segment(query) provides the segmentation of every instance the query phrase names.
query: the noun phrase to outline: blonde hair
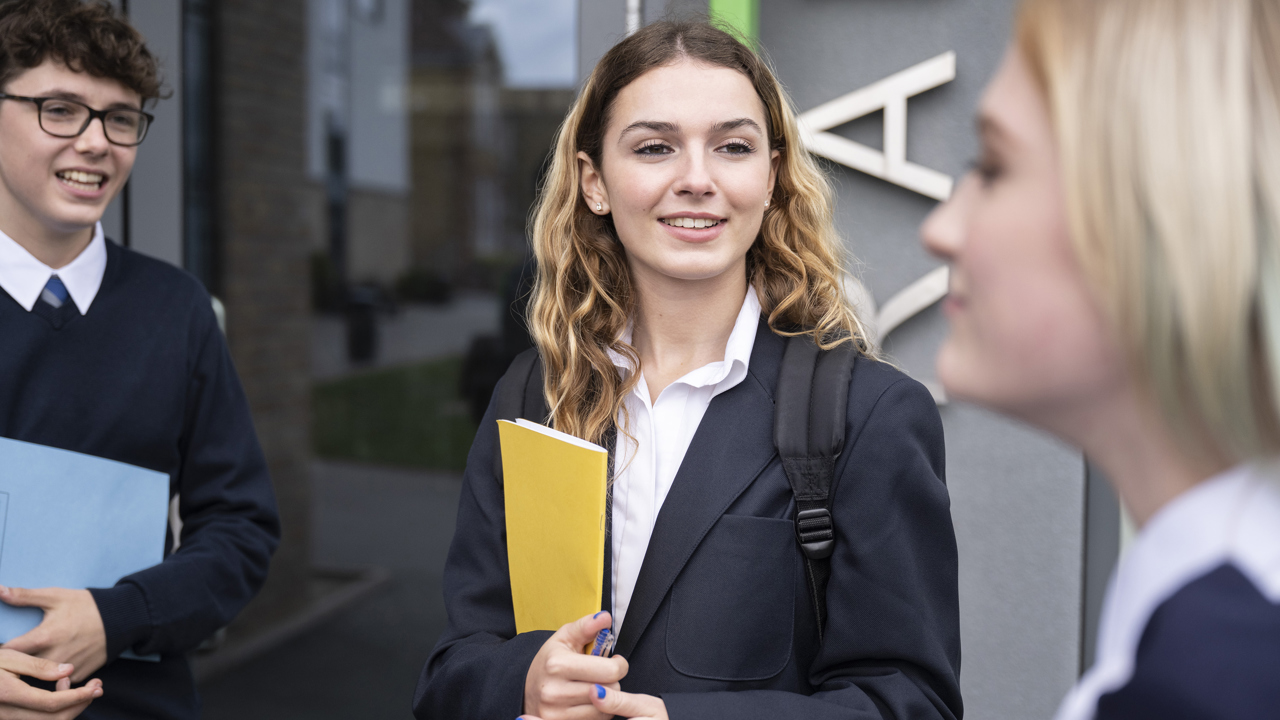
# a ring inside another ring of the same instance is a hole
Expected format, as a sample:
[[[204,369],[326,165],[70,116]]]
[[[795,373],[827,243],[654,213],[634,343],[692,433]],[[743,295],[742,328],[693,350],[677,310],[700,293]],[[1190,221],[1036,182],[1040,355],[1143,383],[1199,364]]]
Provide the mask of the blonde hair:
[[[1234,461],[1274,456],[1280,448],[1280,186],[1280,5],[1275,0],[1025,0],[1018,21],[1017,42],[1047,97],[1060,149],[1072,237],[1080,261],[1121,335],[1133,372],[1158,405],[1178,438],[1194,453],[1216,453]]]
[[[866,354],[871,348],[840,283],[846,257],[832,219],[831,188],[802,144],[794,112],[779,83],[757,55],[731,35],[706,23],[665,21],[651,24],[614,46],[598,63],[559,131],[547,177],[533,218],[532,239],[538,267],[530,313],[530,327],[544,366],[545,394],[555,428],[591,441],[601,441],[623,409],[623,400],[638,380],[638,372],[621,377],[609,356],[611,350],[627,358],[638,369],[641,363],[633,347],[619,340],[637,305],[625,252],[610,218],[592,214],[581,194],[577,152],[585,152],[599,168],[603,137],[612,103],[621,89],[649,70],[686,58],[745,73],[765,106],[770,148],[781,153],[776,185],[757,239],[747,253],[747,276],[756,290],[770,328],[783,335],[810,334],[824,347],[852,341]]]

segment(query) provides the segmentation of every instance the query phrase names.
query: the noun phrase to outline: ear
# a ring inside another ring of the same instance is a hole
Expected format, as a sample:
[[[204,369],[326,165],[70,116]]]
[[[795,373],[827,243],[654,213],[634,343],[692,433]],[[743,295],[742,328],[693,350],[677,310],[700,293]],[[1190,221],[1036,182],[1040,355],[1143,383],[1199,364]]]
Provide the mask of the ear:
[[[610,207],[607,190],[603,177],[590,158],[586,153],[581,151],[576,154],[583,197],[591,211],[598,215],[607,215],[610,211]],[[596,209],[598,204],[601,209]]]
[[[773,149],[770,154],[770,170],[767,188],[767,194],[771,199],[775,184],[778,170],[781,160],[781,155],[779,150]]]

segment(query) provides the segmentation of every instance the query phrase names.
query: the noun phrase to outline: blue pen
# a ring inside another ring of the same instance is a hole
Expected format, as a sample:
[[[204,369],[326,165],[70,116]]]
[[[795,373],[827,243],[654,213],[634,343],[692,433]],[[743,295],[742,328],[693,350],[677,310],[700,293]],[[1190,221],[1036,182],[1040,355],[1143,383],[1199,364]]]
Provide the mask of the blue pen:
[[[598,632],[589,655],[603,657],[610,657],[615,643],[616,637],[611,628],[605,628]]]

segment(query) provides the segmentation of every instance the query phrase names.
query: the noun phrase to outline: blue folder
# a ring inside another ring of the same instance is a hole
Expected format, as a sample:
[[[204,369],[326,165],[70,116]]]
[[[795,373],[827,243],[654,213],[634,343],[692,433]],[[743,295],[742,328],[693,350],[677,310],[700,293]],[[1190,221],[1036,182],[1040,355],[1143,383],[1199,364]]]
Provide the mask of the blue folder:
[[[167,529],[169,478],[167,474],[82,454],[0,437],[0,585],[27,588],[56,587],[68,588],[111,587],[121,578],[161,562]],[[0,603],[0,642],[7,642],[37,626],[44,615],[39,608],[16,608]]]

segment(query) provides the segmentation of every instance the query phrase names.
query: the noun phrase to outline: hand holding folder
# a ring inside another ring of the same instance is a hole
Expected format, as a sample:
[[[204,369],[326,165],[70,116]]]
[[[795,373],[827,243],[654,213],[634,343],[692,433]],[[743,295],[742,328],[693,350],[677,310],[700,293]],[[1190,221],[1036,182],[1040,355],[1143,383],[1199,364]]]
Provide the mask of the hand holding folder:
[[[554,630],[599,610],[602,597],[608,454],[605,448],[523,419],[515,422],[498,420],[503,469],[508,555],[514,614],[518,634],[538,630]]]
[[[162,562],[167,527],[169,478],[166,474],[82,454],[0,437],[0,585],[25,589],[111,587],[122,577]],[[43,621],[43,606],[65,608],[84,595],[48,592],[29,595],[26,608],[0,603],[0,642],[8,642],[23,635]]]

